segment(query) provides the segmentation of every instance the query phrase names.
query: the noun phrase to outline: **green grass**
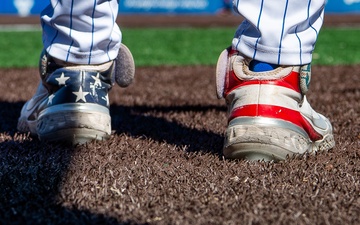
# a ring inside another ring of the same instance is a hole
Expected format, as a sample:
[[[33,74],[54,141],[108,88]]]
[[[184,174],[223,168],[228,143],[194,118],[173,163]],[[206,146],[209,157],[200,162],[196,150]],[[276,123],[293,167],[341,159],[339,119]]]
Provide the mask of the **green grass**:
[[[234,34],[234,30],[227,28],[192,29],[190,28],[169,28],[165,29],[128,29],[123,31],[123,41],[132,50],[137,65],[180,65],[197,64],[208,65],[215,64],[218,56],[223,49],[230,45]]]
[[[137,66],[170,65],[214,65],[220,52],[226,47],[230,45],[235,28],[156,28],[138,29],[128,28],[123,30],[123,41],[132,50]],[[314,55],[313,64],[331,65],[338,64],[360,64],[360,45],[357,38],[360,37],[360,29],[354,28],[323,28],[319,36]],[[0,68],[21,67],[37,67],[38,59],[42,47],[40,31],[26,31],[18,32],[0,31]]]
[[[0,32],[0,68],[23,67],[34,67],[38,65],[39,56],[42,48],[41,33],[40,31],[32,31],[12,32],[7,32]]]
[[[320,32],[313,57],[314,64],[331,65],[341,65],[356,64],[360,64],[360,44],[359,40],[360,34],[360,28],[324,28]]]

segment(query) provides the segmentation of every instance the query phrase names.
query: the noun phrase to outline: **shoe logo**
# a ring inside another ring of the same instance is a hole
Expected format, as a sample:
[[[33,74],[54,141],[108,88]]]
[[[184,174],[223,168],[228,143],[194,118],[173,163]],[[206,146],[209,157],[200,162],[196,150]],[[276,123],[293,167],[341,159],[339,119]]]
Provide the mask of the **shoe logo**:
[[[302,107],[301,109],[300,107],[300,112],[310,123],[323,130],[327,130],[328,128],[328,124],[323,116],[312,109],[305,96],[304,99],[304,103]]]
[[[311,115],[305,112],[301,112],[301,113],[307,120],[313,124],[318,128],[322,129],[323,130],[327,130],[328,128],[328,126],[325,120],[318,115],[320,114],[315,113],[311,114]]]
[[[302,94],[306,94],[309,88],[310,83],[311,79],[311,65],[309,64],[302,67],[301,66],[300,77],[300,87]]]
[[[106,101],[106,105],[109,106],[110,104],[108,95],[105,95],[105,96],[101,98],[105,101]]]
[[[324,130],[326,130],[328,127],[327,123],[318,115],[316,115],[316,117],[315,115],[313,119],[314,125],[315,125],[320,128]]]
[[[98,89],[102,88],[102,83],[100,79],[100,73],[96,73],[98,74],[95,76],[92,75],[91,77],[94,79],[94,83],[91,83],[90,81],[90,88],[92,93],[91,94],[95,97],[97,98],[98,96],[96,89]]]
[[[54,94],[53,94],[49,96],[48,99],[48,103],[46,104],[51,105],[52,103],[52,101],[55,96]]]
[[[96,73],[98,74],[95,76],[90,76],[94,79],[95,83],[94,81],[93,86],[94,88],[98,87],[102,87],[102,84],[100,78],[100,73]]]

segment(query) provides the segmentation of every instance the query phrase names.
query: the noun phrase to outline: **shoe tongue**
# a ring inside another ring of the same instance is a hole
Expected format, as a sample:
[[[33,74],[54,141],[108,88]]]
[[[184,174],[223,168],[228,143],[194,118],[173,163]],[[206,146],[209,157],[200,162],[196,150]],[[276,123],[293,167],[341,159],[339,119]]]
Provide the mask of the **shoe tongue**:
[[[249,68],[251,71],[256,72],[264,72],[273,70],[277,68],[278,66],[279,65],[271,64],[255,60],[252,60],[250,63]]]

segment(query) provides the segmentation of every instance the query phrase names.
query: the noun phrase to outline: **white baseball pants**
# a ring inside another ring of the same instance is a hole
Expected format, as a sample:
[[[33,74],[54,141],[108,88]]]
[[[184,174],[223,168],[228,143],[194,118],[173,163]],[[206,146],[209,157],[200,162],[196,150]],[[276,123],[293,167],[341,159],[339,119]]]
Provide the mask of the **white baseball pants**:
[[[323,19],[325,0],[233,0],[234,7],[245,19],[238,28],[232,42],[233,47],[248,57],[269,63],[287,65],[301,65],[311,63],[312,55],[318,33],[322,25]],[[44,9],[41,15],[41,21],[43,29],[43,44],[48,53],[54,57],[64,61],[79,64],[97,64],[109,61],[116,57],[121,41],[121,31],[115,22],[118,12],[118,0],[51,0],[49,6]]]
[[[234,8],[246,19],[238,28],[232,43],[232,47],[250,58],[269,63],[283,65],[302,65],[310,63],[312,59],[312,55],[318,34],[323,22],[325,0],[233,0]]]
[[[122,36],[119,28],[115,22],[118,12],[118,0],[51,0],[51,3],[41,12],[41,22],[43,30],[43,41],[44,47],[49,54],[54,57],[64,61],[79,64],[100,64],[115,59],[117,55],[120,45]]]

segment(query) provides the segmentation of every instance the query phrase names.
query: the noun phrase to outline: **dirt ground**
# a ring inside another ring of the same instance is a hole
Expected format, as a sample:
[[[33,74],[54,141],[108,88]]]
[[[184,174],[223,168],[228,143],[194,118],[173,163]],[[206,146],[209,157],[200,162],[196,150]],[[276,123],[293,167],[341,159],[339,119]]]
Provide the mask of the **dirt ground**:
[[[308,99],[316,110],[329,117],[334,127],[336,147],[330,151],[288,159],[279,163],[238,161],[224,159],[221,152],[226,124],[226,112],[225,101],[216,99],[215,88],[215,66],[166,66],[137,68],[135,82],[127,88],[114,87],[110,94],[113,135],[109,141],[95,142],[72,148],[56,144],[44,143],[16,131],[16,123],[22,106],[33,94],[39,80],[37,68],[17,69],[1,69],[0,98],[0,224],[343,224],[360,224],[360,65],[346,66],[313,66],[313,77]]]

